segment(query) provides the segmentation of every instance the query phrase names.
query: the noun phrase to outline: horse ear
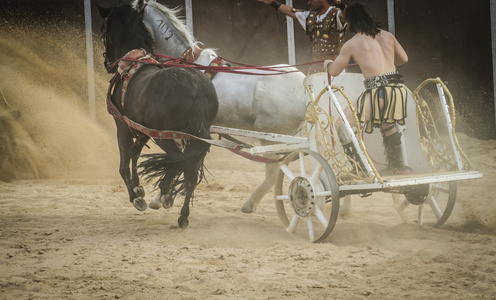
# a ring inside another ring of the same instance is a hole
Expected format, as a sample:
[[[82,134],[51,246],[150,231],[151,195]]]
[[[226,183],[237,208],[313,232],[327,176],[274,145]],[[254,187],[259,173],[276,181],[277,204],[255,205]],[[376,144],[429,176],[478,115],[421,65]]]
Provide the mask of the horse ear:
[[[138,0],[136,3],[136,7],[135,5],[136,10],[140,13],[144,13],[144,9],[146,5],[144,0]]]
[[[107,18],[110,13],[112,9],[113,8],[104,8],[100,6],[98,4],[96,5],[99,13],[102,18]]]

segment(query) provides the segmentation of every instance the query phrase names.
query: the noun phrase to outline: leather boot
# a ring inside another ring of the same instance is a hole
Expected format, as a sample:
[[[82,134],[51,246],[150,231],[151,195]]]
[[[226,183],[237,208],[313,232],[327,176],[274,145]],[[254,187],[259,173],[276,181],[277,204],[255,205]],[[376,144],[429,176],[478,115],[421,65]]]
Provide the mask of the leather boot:
[[[352,139],[350,135],[343,125],[342,126],[338,128],[338,137],[342,145],[345,154],[350,158],[354,160],[358,164],[361,169],[365,171],[365,169],[364,165],[357,152],[353,144]]]
[[[405,172],[411,173],[411,169],[405,166],[403,161],[402,154],[401,133],[396,132],[388,136],[387,137],[382,130],[386,157],[388,164],[388,168],[392,173],[397,174],[401,174]]]

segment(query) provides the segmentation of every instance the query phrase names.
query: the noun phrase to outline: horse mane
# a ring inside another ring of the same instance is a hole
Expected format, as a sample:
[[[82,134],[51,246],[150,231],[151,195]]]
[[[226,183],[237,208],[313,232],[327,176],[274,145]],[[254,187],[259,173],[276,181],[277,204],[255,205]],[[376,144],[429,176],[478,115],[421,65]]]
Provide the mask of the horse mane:
[[[147,6],[151,6],[163,13],[170,20],[173,25],[178,31],[186,40],[189,46],[193,49],[195,49],[195,45],[199,44],[195,39],[193,35],[188,31],[184,18],[179,14],[183,10],[182,6],[178,6],[174,8],[170,8],[157,2],[154,0],[145,0]],[[138,4],[139,0],[132,0],[132,6],[135,10],[139,9]]]

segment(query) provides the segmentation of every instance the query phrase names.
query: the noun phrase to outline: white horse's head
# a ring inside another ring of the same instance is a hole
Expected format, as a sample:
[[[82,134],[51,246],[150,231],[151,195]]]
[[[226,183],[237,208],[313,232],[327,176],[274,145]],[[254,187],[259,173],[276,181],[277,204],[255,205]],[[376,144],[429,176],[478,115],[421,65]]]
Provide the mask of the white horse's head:
[[[157,52],[157,53],[174,57],[179,57],[189,48],[195,49],[196,42],[193,36],[188,30],[184,20],[179,17],[179,13],[182,9],[181,7],[169,8],[153,0],[135,0],[131,3],[134,9],[143,14],[143,20],[154,40]]]

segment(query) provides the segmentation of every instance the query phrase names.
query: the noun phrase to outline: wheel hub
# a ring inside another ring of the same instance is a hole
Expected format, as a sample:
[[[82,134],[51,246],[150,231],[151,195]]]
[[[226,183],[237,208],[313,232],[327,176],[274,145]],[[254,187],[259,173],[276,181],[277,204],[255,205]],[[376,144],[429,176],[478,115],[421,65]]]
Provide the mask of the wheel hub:
[[[315,192],[314,188],[310,182],[306,178],[302,177],[296,177],[291,183],[289,189],[290,201],[295,213],[301,217],[306,217],[312,213],[314,209],[316,203]]]
[[[408,190],[410,191],[405,192],[405,196],[409,203],[413,204],[414,205],[419,205],[424,203],[429,193],[430,188],[429,184],[421,184],[423,185],[413,186],[413,187]]]

